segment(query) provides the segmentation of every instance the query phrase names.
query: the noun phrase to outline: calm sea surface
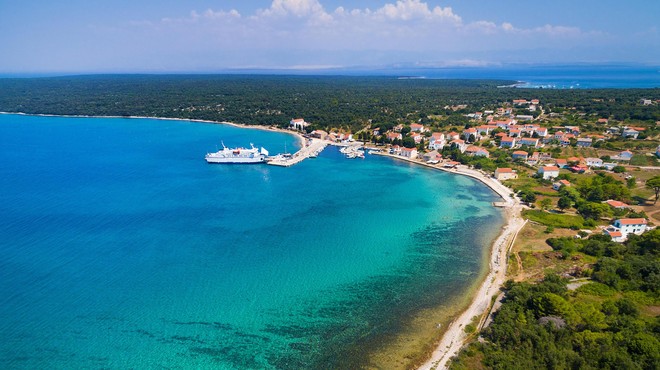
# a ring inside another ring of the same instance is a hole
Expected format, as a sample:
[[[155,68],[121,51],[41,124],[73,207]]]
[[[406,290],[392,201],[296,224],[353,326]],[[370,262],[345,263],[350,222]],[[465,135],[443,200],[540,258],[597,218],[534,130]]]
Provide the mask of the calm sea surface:
[[[473,180],[374,156],[361,160],[346,160],[334,147],[289,169],[263,165],[207,165],[202,157],[223,142],[228,146],[256,144],[277,153],[298,145],[291,135],[202,123],[135,119],[66,118],[0,115],[0,364],[2,368],[256,368],[347,367],[363,365],[367,354],[402,329],[417,311],[440,305],[463,293],[483,269],[485,249],[503,224],[503,215],[490,205],[496,198],[488,188]]]

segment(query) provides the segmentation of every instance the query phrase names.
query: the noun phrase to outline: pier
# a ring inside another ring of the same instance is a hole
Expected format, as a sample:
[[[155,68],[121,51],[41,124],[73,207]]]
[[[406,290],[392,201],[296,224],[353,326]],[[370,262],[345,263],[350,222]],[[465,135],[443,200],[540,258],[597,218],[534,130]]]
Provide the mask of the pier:
[[[289,157],[286,157],[278,155],[271,160],[266,163],[272,165],[278,166],[287,167],[294,165],[300,162],[309,157],[318,155],[322,151],[323,151],[328,144],[326,141],[317,139],[311,139],[310,138],[311,142]]]

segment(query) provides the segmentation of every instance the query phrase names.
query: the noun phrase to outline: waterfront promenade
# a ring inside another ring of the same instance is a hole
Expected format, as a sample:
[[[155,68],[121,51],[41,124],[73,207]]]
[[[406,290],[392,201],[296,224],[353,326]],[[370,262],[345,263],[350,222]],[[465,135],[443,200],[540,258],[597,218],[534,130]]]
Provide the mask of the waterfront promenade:
[[[298,151],[289,157],[279,156],[274,159],[269,161],[268,164],[277,166],[288,167],[296,164],[300,162],[309,157],[317,155],[328,145],[328,141],[317,139],[308,139],[311,140]]]

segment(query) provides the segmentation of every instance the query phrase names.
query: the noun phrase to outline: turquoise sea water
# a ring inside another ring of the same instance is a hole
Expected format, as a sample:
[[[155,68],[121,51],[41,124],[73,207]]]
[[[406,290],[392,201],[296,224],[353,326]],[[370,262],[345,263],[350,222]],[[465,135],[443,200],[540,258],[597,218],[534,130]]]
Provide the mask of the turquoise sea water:
[[[0,337],[0,368],[256,368],[353,367],[365,364],[366,355],[401,330],[412,315],[426,308],[439,306],[464,293],[483,267],[485,249],[503,224],[503,216],[490,205],[496,198],[488,188],[473,180],[370,155],[364,160],[346,160],[334,147],[289,169],[263,165],[207,165],[202,157],[222,140],[229,146],[256,144],[276,153],[298,145],[291,135],[202,123],[140,119],[67,118],[0,115]]]

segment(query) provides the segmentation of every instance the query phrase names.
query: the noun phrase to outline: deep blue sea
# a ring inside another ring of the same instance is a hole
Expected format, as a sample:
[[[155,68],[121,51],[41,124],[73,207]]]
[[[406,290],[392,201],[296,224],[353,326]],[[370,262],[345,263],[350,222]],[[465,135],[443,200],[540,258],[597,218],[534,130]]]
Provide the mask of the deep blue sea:
[[[427,78],[438,78],[503,79],[520,81],[517,87],[524,88],[576,89],[625,88],[660,88],[660,66],[605,65],[567,65],[505,66],[499,67],[465,68],[419,69],[411,75],[418,75]]]
[[[368,354],[394,338],[414,315],[463,295],[483,271],[486,250],[503,223],[503,215],[490,204],[497,199],[488,188],[474,180],[371,155],[363,160],[347,160],[332,146],[318,157],[289,168],[260,165],[208,165],[203,158],[206,152],[215,151],[221,140],[228,146],[264,145],[272,154],[299,146],[291,135],[212,124],[148,119],[76,118],[0,115],[0,364],[0,368],[350,368],[366,364]]]
[[[283,73],[338,75],[369,76],[390,76],[400,78],[456,79],[497,79],[517,81],[521,82],[517,87],[524,88],[579,89],[596,88],[660,88],[660,65],[612,64],[575,64],[571,65],[531,64],[506,64],[501,66],[467,67],[439,67],[435,68],[415,66],[402,66],[382,68],[318,70],[279,71],[275,70],[256,71],[251,70],[244,73]]]

